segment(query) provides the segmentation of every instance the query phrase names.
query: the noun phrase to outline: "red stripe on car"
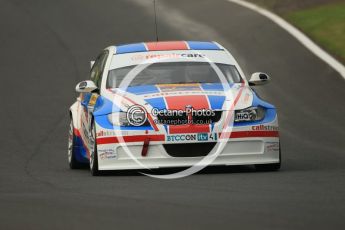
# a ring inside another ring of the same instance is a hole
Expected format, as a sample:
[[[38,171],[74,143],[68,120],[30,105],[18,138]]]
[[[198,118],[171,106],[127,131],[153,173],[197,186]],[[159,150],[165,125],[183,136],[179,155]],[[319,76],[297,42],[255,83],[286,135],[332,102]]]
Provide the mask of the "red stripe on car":
[[[173,50],[188,50],[188,47],[186,42],[182,41],[169,41],[167,42],[150,42],[146,43],[146,45],[149,51],[156,51]]]
[[[192,106],[195,110],[210,109],[209,106],[208,99],[206,95],[192,95],[190,96],[169,96],[165,97],[165,98],[167,109],[172,110],[181,110],[185,111],[187,106]],[[209,124],[200,125],[198,124],[188,124],[184,125],[170,125],[169,128],[169,134],[188,133],[206,133],[210,132],[210,128]]]
[[[279,137],[279,132],[277,131],[233,131],[235,132],[227,133],[220,133],[219,135],[221,139],[223,139],[222,136],[224,137],[237,138],[242,138],[259,137]]]
[[[156,141],[165,141],[165,135],[137,135],[135,136],[129,136],[115,137],[111,137],[97,138],[97,144],[99,145],[106,144],[110,144],[128,142],[143,142],[148,139],[151,141],[149,142]]]
[[[143,142],[149,138],[150,142],[155,141],[165,141],[165,135],[136,135],[138,136],[134,136],[112,137],[107,137],[97,138],[97,143],[98,145],[107,144],[114,144],[124,142]],[[279,137],[279,132],[277,131],[235,131],[237,132],[232,132],[225,136],[230,136],[230,138],[256,138],[275,137]]]

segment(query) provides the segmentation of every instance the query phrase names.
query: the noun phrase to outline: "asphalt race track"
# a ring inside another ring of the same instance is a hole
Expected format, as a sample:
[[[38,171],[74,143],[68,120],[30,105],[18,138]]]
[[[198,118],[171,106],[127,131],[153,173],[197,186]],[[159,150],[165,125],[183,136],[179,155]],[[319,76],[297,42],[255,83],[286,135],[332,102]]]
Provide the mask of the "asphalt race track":
[[[116,173],[103,177],[92,177],[88,170],[69,170],[67,161],[68,108],[78,95],[73,91],[77,82],[88,78],[89,63],[104,47],[114,44],[155,40],[151,1],[135,0],[105,0],[97,1],[85,0],[63,1],[33,0],[0,0],[0,63],[1,85],[0,194],[0,229],[221,229],[316,229],[343,229],[345,225],[345,82],[343,78],[279,27],[256,13],[223,0],[179,0],[158,2],[160,36],[161,40],[216,40],[229,49],[238,59],[247,74],[258,71],[268,72],[273,79],[271,84],[257,88],[264,98],[276,105],[279,109],[283,155],[283,166],[280,172],[256,172],[250,167],[212,168],[184,179],[172,180],[153,179],[136,173]]]

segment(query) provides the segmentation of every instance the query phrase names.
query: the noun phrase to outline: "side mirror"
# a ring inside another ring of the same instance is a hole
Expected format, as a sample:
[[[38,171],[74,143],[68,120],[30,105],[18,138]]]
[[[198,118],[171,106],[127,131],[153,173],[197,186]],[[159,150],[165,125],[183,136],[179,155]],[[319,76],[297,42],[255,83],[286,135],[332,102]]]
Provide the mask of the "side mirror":
[[[83,81],[77,84],[76,88],[76,92],[81,93],[88,93],[92,92],[97,89],[98,89],[98,88],[93,81],[87,80],[85,81]]]
[[[266,84],[270,81],[270,77],[266,74],[265,73],[257,72],[258,73],[253,73],[251,76],[250,80],[249,81],[249,85],[251,86],[262,85]]]

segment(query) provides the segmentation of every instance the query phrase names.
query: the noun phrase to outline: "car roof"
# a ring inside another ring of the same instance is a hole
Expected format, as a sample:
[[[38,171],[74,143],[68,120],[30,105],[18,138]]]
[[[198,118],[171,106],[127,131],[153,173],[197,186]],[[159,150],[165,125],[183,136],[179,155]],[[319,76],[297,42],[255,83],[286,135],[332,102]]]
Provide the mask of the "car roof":
[[[202,41],[162,41],[158,42],[147,42],[127,44],[119,45],[115,46],[115,50],[114,55],[120,54],[155,51],[160,51],[183,50],[224,50],[224,48],[217,43],[216,42]]]

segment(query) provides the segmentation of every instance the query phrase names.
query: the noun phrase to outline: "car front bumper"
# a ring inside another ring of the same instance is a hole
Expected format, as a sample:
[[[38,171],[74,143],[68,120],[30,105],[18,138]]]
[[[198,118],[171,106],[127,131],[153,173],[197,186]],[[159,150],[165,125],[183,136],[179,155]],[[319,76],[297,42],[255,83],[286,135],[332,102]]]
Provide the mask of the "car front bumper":
[[[158,168],[181,167],[189,167],[201,161],[205,156],[189,157],[174,157],[168,154],[162,143],[157,143],[151,142],[146,156],[142,156],[143,143],[121,144],[106,144],[98,145],[98,161],[100,170],[113,170],[136,169],[143,169],[147,168],[151,169]],[[280,159],[279,154],[279,137],[252,137],[250,138],[230,138],[225,144],[221,151],[216,149],[221,146],[219,141],[208,155],[219,154],[214,160],[207,165],[243,165],[258,164],[279,163]]]

